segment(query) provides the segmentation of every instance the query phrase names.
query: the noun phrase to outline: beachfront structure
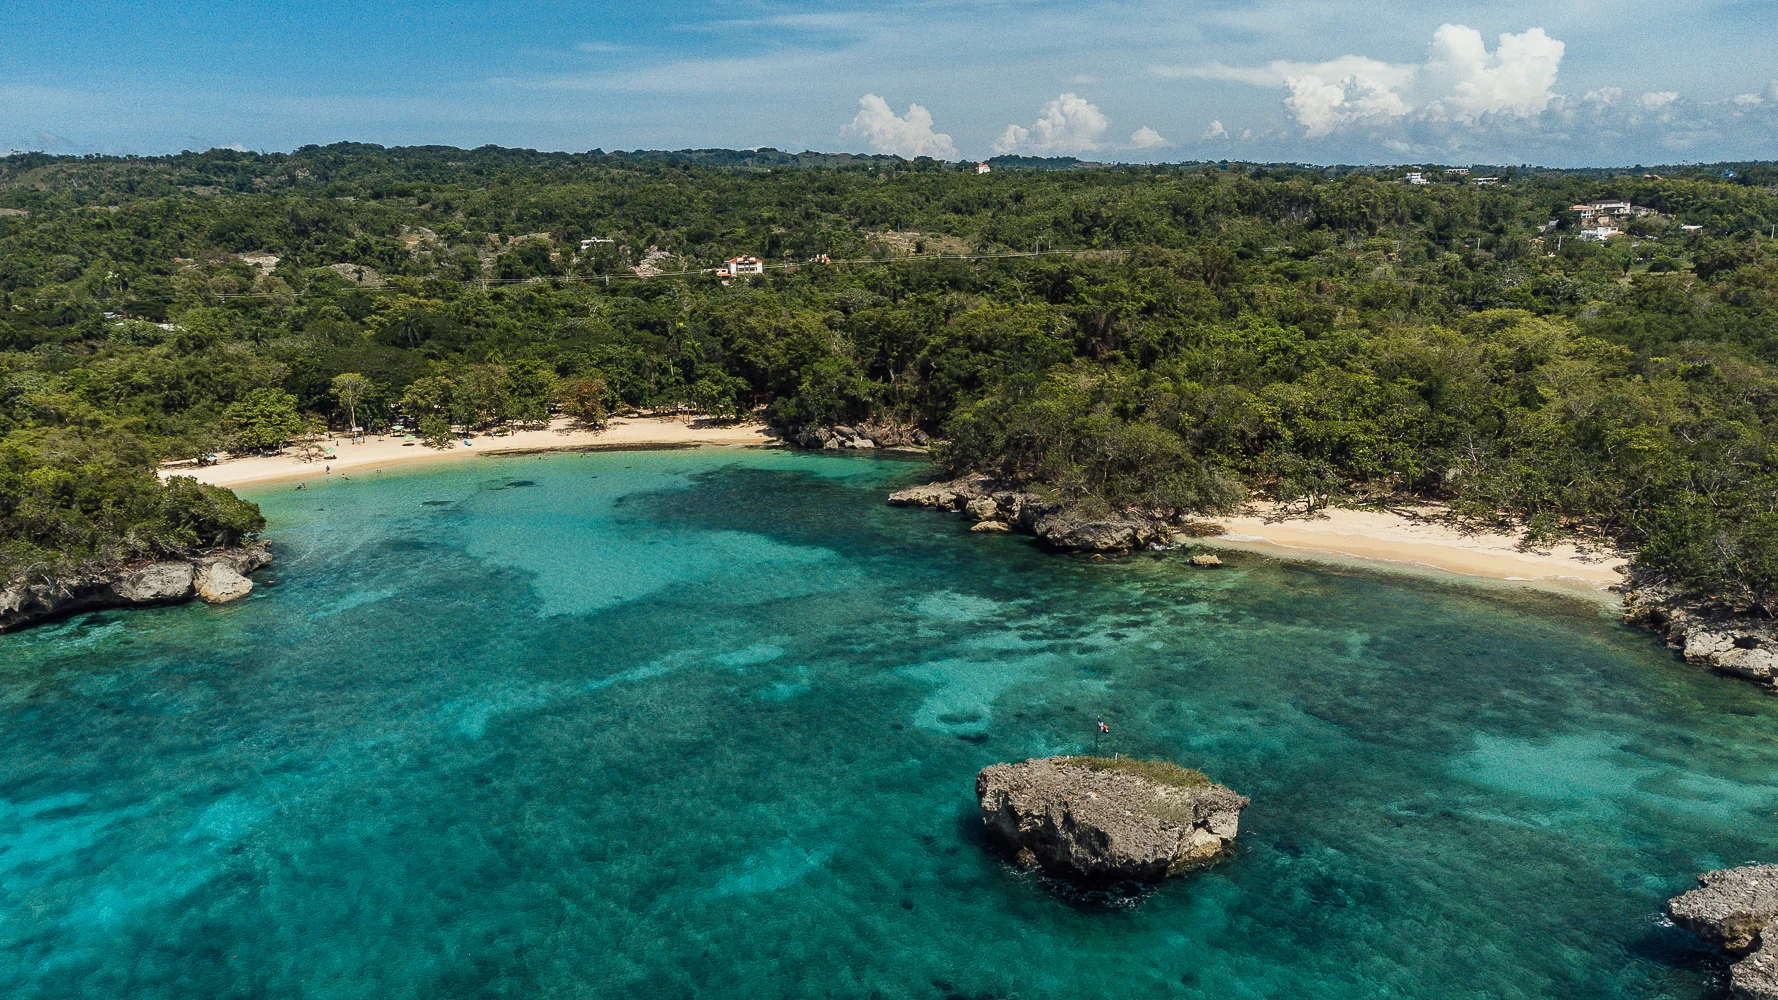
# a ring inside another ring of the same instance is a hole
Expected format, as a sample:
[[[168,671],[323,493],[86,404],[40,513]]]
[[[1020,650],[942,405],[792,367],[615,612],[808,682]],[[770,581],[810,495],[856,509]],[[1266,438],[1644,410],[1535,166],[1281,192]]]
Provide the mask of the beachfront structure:
[[[763,263],[758,257],[740,256],[725,261],[725,269],[727,274],[732,277],[747,274],[763,274]]]

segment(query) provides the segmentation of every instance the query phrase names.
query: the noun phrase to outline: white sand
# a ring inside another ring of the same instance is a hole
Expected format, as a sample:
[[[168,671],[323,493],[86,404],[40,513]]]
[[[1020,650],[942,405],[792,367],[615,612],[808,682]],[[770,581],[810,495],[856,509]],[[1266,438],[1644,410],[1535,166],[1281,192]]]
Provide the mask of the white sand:
[[[574,430],[566,420],[555,421],[550,429],[525,431],[499,436],[478,435],[442,451],[414,441],[404,441],[397,437],[372,437],[357,445],[343,438],[323,443],[336,454],[319,461],[304,461],[291,454],[237,459],[202,468],[186,467],[161,470],[162,477],[187,476],[212,485],[235,487],[282,481],[317,479],[422,462],[462,460],[481,456],[552,450],[720,444],[757,446],[777,443],[760,424],[708,424],[701,421],[688,423],[677,418],[616,418],[603,431]]]
[[[1521,548],[1519,536],[1493,531],[1468,532],[1443,521],[1422,519],[1442,514],[1438,508],[1413,508],[1411,516],[1379,510],[1328,509],[1311,516],[1282,517],[1276,506],[1259,505],[1237,516],[1215,518],[1226,534],[1199,542],[1271,553],[1283,556],[1375,561],[1402,567],[1599,593],[1624,581],[1625,556],[1609,549],[1585,551],[1573,544],[1555,545],[1544,551]]]

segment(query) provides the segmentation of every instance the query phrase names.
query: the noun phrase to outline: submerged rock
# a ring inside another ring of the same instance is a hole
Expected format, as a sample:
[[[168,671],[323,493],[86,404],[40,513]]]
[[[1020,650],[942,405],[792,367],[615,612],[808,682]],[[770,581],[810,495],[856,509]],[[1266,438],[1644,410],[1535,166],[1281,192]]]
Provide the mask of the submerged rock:
[[[1758,865],[1706,872],[1698,877],[1700,887],[1669,900],[1666,909],[1677,925],[1715,944],[1733,956],[1745,956],[1731,966],[1731,993],[1738,1000],[1778,1000],[1778,865]]]
[[[1213,554],[1197,554],[1190,557],[1188,561],[1191,565],[1201,568],[1213,568],[1222,566],[1223,562],[1219,557]]]
[[[1217,861],[1237,836],[1239,816],[1250,800],[1196,772],[1165,763],[1090,757],[1052,757],[992,765],[978,773],[976,790],[981,818],[990,835],[1022,863],[1067,876],[1090,879],[1154,881]]]

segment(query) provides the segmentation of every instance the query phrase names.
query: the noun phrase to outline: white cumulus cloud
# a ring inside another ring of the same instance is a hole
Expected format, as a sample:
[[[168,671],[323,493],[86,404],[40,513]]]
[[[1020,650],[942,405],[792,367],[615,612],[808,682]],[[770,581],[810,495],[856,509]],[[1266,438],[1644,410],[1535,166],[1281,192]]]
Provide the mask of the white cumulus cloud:
[[[1155,130],[1145,125],[1137,130],[1131,135],[1129,144],[1132,149],[1147,149],[1172,145]]]
[[[1456,121],[1474,123],[1485,115],[1502,115],[1515,118],[1531,117],[1544,111],[1555,97],[1553,90],[1565,51],[1564,43],[1550,37],[1542,28],[1532,28],[1519,34],[1503,33],[1498,37],[1496,50],[1489,52],[1479,30],[1446,23],[1435,32],[1431,59],[1417,72],[1416,89],[1432,96],[1431,104]]]
[[[1222,122],[1214,119],[1201,135],[1201,140],[1211,140],[1221,138],[1227,138],[1229,134]]]
[[[1649,111],[1657,111],[1667,107],[1677,101],[1679,94],[1673,91],[1664,91],[1662,92],[1648,92],[1641,95],[1640,102],[1643,109]]]
[[[1427,60],[1419,64],[1394,64],[1358,54],[1318,63],[1276,61],[1260,67],[1232,67],[1217,63],[1200,66],[1150,68],[1162,78],[1205,78],[1284,88],[1284,104],[1310,137],[1324,137],[1342,128],[1414,120],[1476,125],[1489,118],[1521,119],[1542,114],[1556,99],[1554,88],[1566,45],[1539,28],[1499,35],[1491,51],[1479,30],[1447,23],[1435,31]],[[1587,100],[1609,105],[1621,93],[1609,88],[1589,93]]]
[[[1073,155],[1101,148],[1101,140],[1109,125],[1108,119],[1092,104],[1073,92],[1061,94],[1043,108],[1036,122],[1029,129],[1010,123],[994,145],[995,154],[1004,154],[1026,149],[1039,155]]]
[[[861,136],[878,152],[891,154],[910,159],[923,156],[944,160],[956,159],[958,155],[950,135],[936,132],[932,115],[924,106],[911,103],[905,117],[895,115],[885,99],[875,94],[868,94],[859,99],[860,110],[843,131]]]

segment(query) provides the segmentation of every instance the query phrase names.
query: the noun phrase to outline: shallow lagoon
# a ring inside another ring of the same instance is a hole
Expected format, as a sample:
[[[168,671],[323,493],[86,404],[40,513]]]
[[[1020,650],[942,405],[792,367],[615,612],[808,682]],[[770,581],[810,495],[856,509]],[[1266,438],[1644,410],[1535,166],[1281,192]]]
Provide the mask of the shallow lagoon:
[[[274,524],[276,582],[239,605],[92,614],[0,639],[0,994],[17,997],[1218,997],[1702,997],[1721,981],[1720,968],[1659,919],[1659,902],[1706,868],[1778,857],[1778,708],[1750,687],[1693,670],[1582,602],[1235,557],[1221,572],[1194,571],[1172,553],[1101,562],[1043,556],[1022,538],[970,535],[961,520],[883,506],[885,490],[922,470],[896,459],[708,449],[485,459],[412,472],[254,491]],[[1254,798],[1234,860],[1121,907],[1063,898],[984,852],[973,815],[973,773],[985,763],[1089,747],[1096,717],[1112,723],[1116,750],[1194,764]]]

